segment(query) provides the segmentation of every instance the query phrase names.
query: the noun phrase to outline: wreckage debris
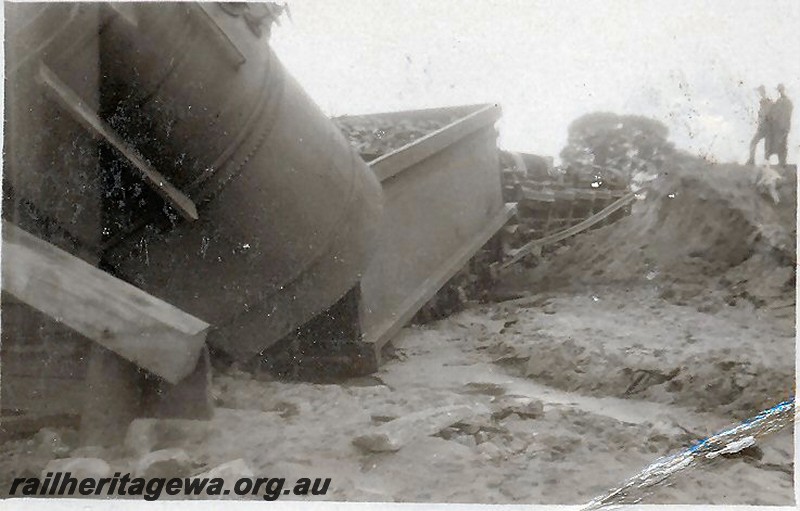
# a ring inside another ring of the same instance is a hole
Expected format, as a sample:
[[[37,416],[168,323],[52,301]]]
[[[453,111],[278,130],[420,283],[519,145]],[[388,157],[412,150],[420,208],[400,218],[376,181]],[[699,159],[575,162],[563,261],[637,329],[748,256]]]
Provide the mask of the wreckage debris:
[[[353,444],[366,451],[373,452],[386,452],[397,451],[418,437],[434,435],[451,425],[471,418],[481,413],[481,407],[461,405],[453,405],[415,412],[377,426],[370,431],[353,439]]]

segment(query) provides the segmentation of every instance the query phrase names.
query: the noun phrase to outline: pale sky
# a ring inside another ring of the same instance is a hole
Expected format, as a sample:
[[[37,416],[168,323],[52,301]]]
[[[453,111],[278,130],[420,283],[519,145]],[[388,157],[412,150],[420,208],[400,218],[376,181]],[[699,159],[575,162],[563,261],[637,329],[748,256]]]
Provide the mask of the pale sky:
[[[758,100],[753,89],[763,82],[774,96],[776,84],[783,82],[796,105],[795,130],[800,131],[800,0],[636,1],[613,0],[547,1],[526,0],[288,0],[293,22],[287,19],[273,31],[272,44],[287,67],[329,116],[477,103],[498,102],[503,108],[500,143],[505,148],[556,156],[565,143],[568,124],[582,114],[599,110],[648,115],[666,123],[677,146],[721,160],[745,161]],[[800,136],[793,134],[789,142],[795,150]]]

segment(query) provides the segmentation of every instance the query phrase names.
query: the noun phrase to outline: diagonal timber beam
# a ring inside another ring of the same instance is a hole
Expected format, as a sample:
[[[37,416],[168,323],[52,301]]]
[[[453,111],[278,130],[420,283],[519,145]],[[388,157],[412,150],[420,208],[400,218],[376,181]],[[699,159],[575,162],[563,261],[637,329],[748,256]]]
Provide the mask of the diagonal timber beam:
[[[186,220],[193,221],[199,219],[195,203],[157,171],[141,156],[137,150],[122,139],[115,131],[81,100],[81,98],[48,67],[43,64],[40,66],[38,79],[43,83],[54,100],[71,115],[95,137],[106,141],[124,156],[139,172],[147,184],[180,213]]]
[[[8,222],[2,221],[2,251],[0,257],[2,268],[2,290],[124,358],[174,384],[191,374],[195,368],[204,346],[209,324],[91,265]]]

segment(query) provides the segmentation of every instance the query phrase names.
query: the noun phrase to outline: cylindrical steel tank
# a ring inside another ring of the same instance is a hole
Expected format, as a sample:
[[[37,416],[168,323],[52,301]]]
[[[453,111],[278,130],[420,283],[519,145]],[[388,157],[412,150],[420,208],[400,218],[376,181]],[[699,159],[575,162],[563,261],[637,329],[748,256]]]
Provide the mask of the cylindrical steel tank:
[[[117,151],[101,144],[100,157],[105,186],[103,201],[103,264],[145,290],[211,323],[215,328],[208,341],[231,354],[247,357],[270,345],[335,302],[355,285],[367,262],[381,212],[381,186],[369,168],[349,146],[340,133],[284,69],[265,40],[270,20],[263,5],[156,3],[104,5],[98,35],[100,78],[99,116],[164,177],[198,204],[198,221],[182,220],[138,178],[136,169]]]

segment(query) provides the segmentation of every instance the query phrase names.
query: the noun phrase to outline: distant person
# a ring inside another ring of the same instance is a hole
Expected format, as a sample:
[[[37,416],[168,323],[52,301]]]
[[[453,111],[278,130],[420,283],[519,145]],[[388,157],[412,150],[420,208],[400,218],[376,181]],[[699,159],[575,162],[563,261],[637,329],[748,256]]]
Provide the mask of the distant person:
[[[758,123],[756,132],[750,143],[750,154],[747,164],[752,165],[755,163],[755,154],[758,143],[763,139],[764,143],[765,159],[769,159],[769,149],[770,135],[769,114],[772,107],[773,103],[766,94],[766,88],[761,84],[756,90],[759,94],[760,98],[759,102]]]
[[[768,148],[767,153],[767,159],[773,154],[778,154],[779,165],[785,168],[788,149],[788,137],[791,127],[791,119],[793,107],[792,103],[786,94],[785,86],[781,83],[777,88],[779,96],[770,109],[768,117],[769,131],[767,142]]]

